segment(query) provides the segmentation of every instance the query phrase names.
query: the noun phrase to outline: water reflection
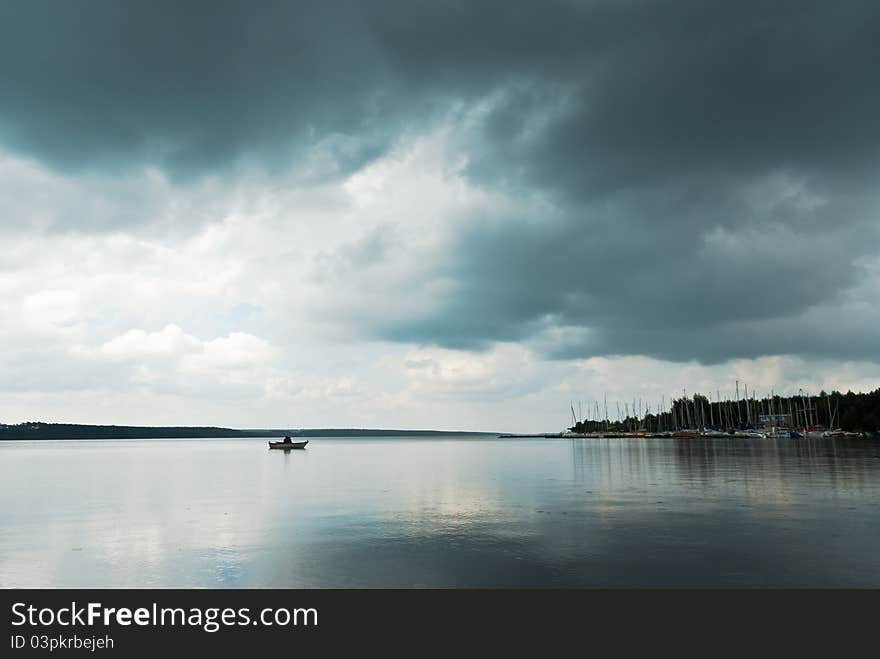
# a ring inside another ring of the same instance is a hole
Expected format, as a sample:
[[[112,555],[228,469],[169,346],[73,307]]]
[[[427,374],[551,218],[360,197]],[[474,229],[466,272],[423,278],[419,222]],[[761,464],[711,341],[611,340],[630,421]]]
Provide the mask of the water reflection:
[[[875,504],[880,493],[880,449],[867,442],[739,440],[518,440],[316,439],[306,451],[269,451],[262,440],[181,440],[3,443],[0,452],[0,586],[260,586],[301,587],[522,586],[880,586],[880,515]]]

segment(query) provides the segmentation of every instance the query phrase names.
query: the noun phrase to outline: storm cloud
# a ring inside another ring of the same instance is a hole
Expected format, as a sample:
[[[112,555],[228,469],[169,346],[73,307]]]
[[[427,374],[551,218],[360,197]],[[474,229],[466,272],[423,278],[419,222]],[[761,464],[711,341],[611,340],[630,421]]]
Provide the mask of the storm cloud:
[[[100,2],[6,2],[0,10],[0,133],[6,145],[65,169],[158,166],[177,177],[191,177],[245,163],[272,169],[291,167],[311,148],[322,147],[343,175],[380,154],[401,131],[471,100],[521,74],[534,75],[565,57],[564,49],[552,45],[553,56],[535,55],[552,44],[569,19],[584,12],[566,3],[510,11],[505,3],[444,3],[398,2],[241,2],[145,3],[128,5]],[[584,34],[571,34],[570,43]]]
[[[507,180],[519,169],[538,182],[594,195],[600,183],[613,189],[707,168],[753,176],[756,167],[843,167],[875,161],[880,92],[871,82],[880,18],[873,3],[741,3],[636,1],[624,2],[461,3],[399,2],[238,2],[150,3],[122,6],[114,2],[10,2],[0,8],[0,113],[5,143],[62,167],[129,167],[151,162],[182,175],[225,167],[249,156],[266,165],[287,166],[309,146],[325,142],[345,172],[376,156],[405,127],[421,124],[433,114],[502,93],[486,120],[487,152],[473,153],[474,170]],[[515,161],[498,171],[497,157]]]
[[[213,290],[236,296],[226,306],[255,305],[268,325],[244,328],[280,345],[309,322],[350,342],[494,354],[499,344],[517,344],[549,361],[639,355],[670,362],[718,363],[776,355],[879,362],[880,254],[880,85],[880,10],[874,2],[603,0],[528,2],[324,1],[326,2],[4,2],[0,8],[0,225],[7,231],[73,235],[154,237],[157,244],[124,243],[137,253],[171,253],[184,235],[188,251],[200,258],[241,249],[241,260]],[[273,280],[257,272],[263,256],[298,264]],[[223,336],[239,327],[212,327],[207,302],[198,320],[200,336]],[[148,325],[139,315],[137,327],[156,332],[170,322],[192,331],[181,311]],[[79,343],[98,345],[113,337],[77,325]],[[0,274],[15,270],[16,251],[0,254]],[[421,166],[406,160],[423,151],[430,152]]]

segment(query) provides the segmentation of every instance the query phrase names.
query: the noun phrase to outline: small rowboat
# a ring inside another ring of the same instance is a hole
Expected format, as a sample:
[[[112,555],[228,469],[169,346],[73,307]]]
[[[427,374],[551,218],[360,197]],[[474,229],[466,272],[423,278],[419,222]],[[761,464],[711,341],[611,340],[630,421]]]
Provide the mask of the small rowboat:
[[[305,449],[306,445],[307,445],[309,440],[303,440],[301,441],[294,441],[286,443],[282,441],[269,441],[269,449],[280,449],[284,450],[299,449]]]

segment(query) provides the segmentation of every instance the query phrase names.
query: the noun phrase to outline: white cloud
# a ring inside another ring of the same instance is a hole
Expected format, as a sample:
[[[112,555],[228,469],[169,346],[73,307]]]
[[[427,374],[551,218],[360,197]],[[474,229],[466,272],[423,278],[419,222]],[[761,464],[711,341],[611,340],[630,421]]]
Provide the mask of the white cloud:
[[[149,332],[139,329],[133,329],[115,337],[99,346],[95,352],[117,359],[123,360],[182,355],[203,349],[203,344],[193,336],[185,334],[177,325],[169,324],[159,331]],[[79,349],[88,355],[88,350]]]
[[[29,162],[0,155],[0,209],[4,243],[0,258],[0,359],[5,422],[39,418],[71,422],[228,425],[242,427],[296,426],[429,427],[513,431],[559,430],[568,420],[568,400],[631,400],[634,394],[654,403],[685,388],[729,392],[735,378],[766,390],[873,388],[880,377],[878,366],[776,356],[711,366],[671,363],[640,357],[546,360],[541,342],[562,342],[573,329],[550,329],[531,343],[496,343],[482,351],[456,350],[364,338],[385,322],[418,315],[448,294],[451,281],[435,274],[456,227],[513,209],[512,200],[469,183],[463,172],[467,164],[455,130],[447,127],[425,136],[407,136],[384,157],[339,184],[306,185],[301,178],[246,177],[229,189],[209,180],[179,188],[150,171],[119,178],[55,174]],[[756,194],[756,203],[813,204],[795,182],[782,181]],[[880,267],[868,260],[863,290],[848,305],[877,297]],[[59,231],[64,214],[83,215],[78,231]]]
[[[250,370],[270,364],[275,352],[267,341],[251,334],[240,332],[234,332],[226,336],[200,343],[199,350],[185,356],[180,369],[186,372],[213,374],[225,374]]]
[[[250,385],[260,391],[278,377],[272,365],[276,352],[266,339],[244,332],[235,332],[203,341],[172,323],[159,330],[130,329],[97,346],[77,344],[70,348],[71,355],[84,360],[109,361],[129,370],[128,382],[144,390],[187,392],[188,387],[181,383],[197,377],[199,387],[213,393],[224,385]]]
[[[544,387],[546,375],[562,366],[548,362],[542,363],[528,349],[516,344],[496,344],[491,350],[478,353],[468,351],[437,348],[418,348],[407,353],[404,363],[406,377],[412,389],[417,395],[458,399],[466,396],[471,400],[496,399],[502,398],[512,400],[531,392],[537,391]]]

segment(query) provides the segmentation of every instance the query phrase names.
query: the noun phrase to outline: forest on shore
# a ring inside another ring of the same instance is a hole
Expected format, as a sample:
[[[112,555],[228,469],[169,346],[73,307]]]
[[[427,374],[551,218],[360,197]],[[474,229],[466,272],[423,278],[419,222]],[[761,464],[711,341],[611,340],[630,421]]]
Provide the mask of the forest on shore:
[[[349,437],[402,436],[419,437],[453,435],[483,435],[496,433],[481,433],[461,431],[365,429],[316,428],[312,429],[234,429],[218,427],[155,427],[48,423],[35,421],[16,424],[0,424],[0,440],[20,440],[24,439],[45,440],[72,439],[149,439],[172,438],[245,438],[294,436],[305,437]]]
[[[874,391],[863,393],[821,392],[817,395],[800,394],[787,396],[773,394],[760,397],[746,395],[737,399],[713,399],[700,393],[673,399],[665,410],[659,404],[654,411],[640,401],[638,407],[625,405],[622,415],[617,403],[618,415],[615,419],[609,414],[603,419],[597,402],[594,414],[573,424],[571,430],[577,432],[617,431],[622,432],[639,430],[658,431],[684,429],[715,428],[727,430],[755,428],[773,417],[793,428],[824,428],[875,435],[880,432],[880,388]]]

